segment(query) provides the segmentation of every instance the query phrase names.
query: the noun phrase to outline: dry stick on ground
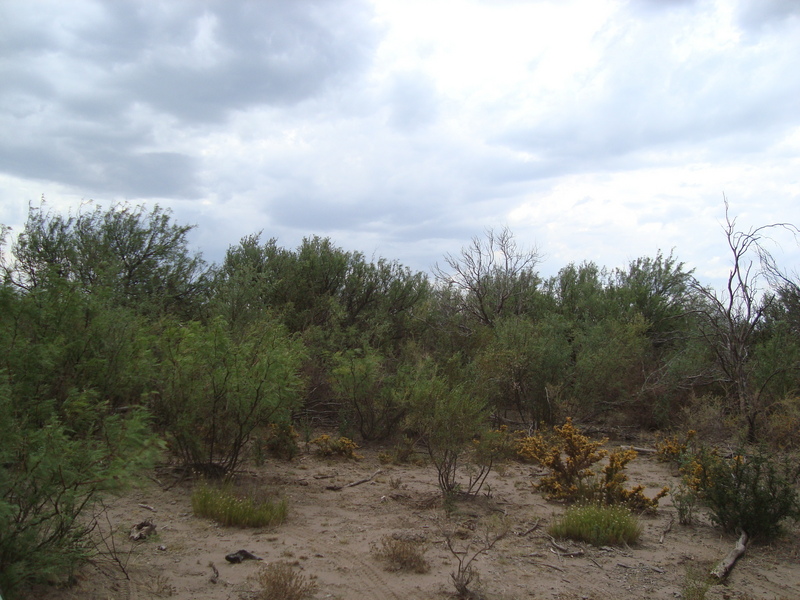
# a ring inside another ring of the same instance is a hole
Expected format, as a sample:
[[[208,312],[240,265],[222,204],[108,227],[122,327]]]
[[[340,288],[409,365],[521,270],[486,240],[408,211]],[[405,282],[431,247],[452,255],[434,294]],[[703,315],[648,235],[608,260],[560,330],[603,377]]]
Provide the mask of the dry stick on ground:
[[[646,448],[629,445],[627,446],[621,446],[622,449],[628,449],[633,450],[639,453],[650,454],[654,454],[658,452],[655,448]]]
[[[338,491],[344,488],[356,486],[370,481],[376,476],[382,472],[382,469],[378,469],[370,476],[366,478],[340,486],[335,485],[326,487],[327,490]]]
[[[542,519],[538,518],[534,525],[524,532],[515,534],[519,537],[524,537],[536,530],[538,529],[541,523]]]
[[[719,580],[724,579],[732,569],[738,559],[745,553],[748,537],[747,532],[743,531],[737,541],[735,546],[721,562],[711,571],[710,575]]]

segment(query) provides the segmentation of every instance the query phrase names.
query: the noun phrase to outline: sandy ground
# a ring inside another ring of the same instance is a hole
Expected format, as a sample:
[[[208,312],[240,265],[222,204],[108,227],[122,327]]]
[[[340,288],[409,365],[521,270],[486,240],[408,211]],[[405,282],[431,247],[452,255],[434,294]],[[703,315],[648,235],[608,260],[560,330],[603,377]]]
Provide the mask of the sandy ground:
[[[432,466],[380,465],[377,448],[360,450],[363,460],[325,459],[306,453],[290,462],[271,460],[259,468],[250,467],[240,478],[288,499],[290,512],[287,522],[274,528],[252,530],[221,527],[206,519],[193,516],[190,501],[192,481],[175,484],[162,470],[140,488],[108,504],[108,521],[101,521],[105,532],[113,530],[117,554],[127,564],[128,580],[105,559],[79,573],[78,582],[68,589],[39,591],[35,597],[59,600],[248,599],[258,587],[252,576],[266,563],[286,560],[318,584],[317,599],[413,600],[451,598],[454,590],[450,577],[458,562],[444,543],[443,531],[455,532],[455,550],[463,550],[489,515],[505,515],[511,532],[474,563],[480,574],[479,590],[487,599],[671,599],[683,597],[688,577],[707,571],[731,550],[736,540],[713,527],[702,512],[694,526],[680,526],[669,496],[663,500],[655,516],[642,516],[643,534],[638,545],[622,548],[604,548],[561,542],[574,556],[559,556],[546,535],[546,526],[565,509],[562,505],[546,501],[530,487],[537,474],[533,466],[511,463],[491,472],[486,495],[476,500],[458,503],[449,515],[436,500],[436,473]],[[800,598],[800,544],[794,524],[782,539],[768,546],[752,545],[724,584],[715,586],[704,596],[709,599],[784,600]],[[428,545],[429,573],[388,572],[373,551],[384,536],[404,537]],[[648,495],[679,480],[671,467],[642,454],[628,468],[631,482],[645,484]],[[126,538],[132,525],[151,518],[157,528],[157,535],[135,545]],[[264,560],[229,564],[224,555],[246,548]],[[326,488],[370,478],[378,469],[382,470],[369,482],[335,491]],[[213,582],[213,563],[220,576]]]

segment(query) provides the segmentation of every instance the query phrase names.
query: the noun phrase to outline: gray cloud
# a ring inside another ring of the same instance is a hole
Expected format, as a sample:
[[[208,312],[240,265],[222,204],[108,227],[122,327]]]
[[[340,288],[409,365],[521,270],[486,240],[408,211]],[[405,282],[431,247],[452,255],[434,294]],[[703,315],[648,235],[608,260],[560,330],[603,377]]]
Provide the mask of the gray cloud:
[[[131,1],[32,4],[21,2],[4,3],[0,71],[4,84],[0,94],[4,129],[18,134],[0,140],[0,172],[89,187],[96,193],[115,193],[130,196],[186,196],[196,193],[197,160],[184,149],[152,149],[164,143],[164,137],[175,137],[176,122],[165,124],[166,131],[154,131],[153,126],[171,119],[193,126],[220,126],[231,112],[261,105],[286,106],[313,97],[338,79],[356,74],[366,63],[376,35],[366,26],[369,14],[361,2],[336,3],[321,1],[191,2],[146,3]],[[154,119],[150,127],[130,121],[130,112],[144,106]]]
[[[72,198],[125,199],[174,207],[179,221],[199,224],[197,241],[212,260],[220,260],[226,246],[257,230],[291,247],[307,235],[329,235],[345,248],[380,252],[423,270],[488,227],[511,225],[525,244],[538,242],[558,260],[593,258],[610,266],[641,253],[676,247],[678,255],[717,228],[722,191],[755,212],[800,222],[796,184],[800,83],[795,75],[800,48],[796,3],[687,0],[604,3],[503,1],[471,3],[452,19],[425,6],[398,26],[391,14],[415,9],[416,3],[361,0],[180,0],[145,2],[130,0],[6,0],[0,8],[0,221],[17,214],[3,205],[58,193]],[[537,37],[522,38],[513,21],[502,31],[503,19],[580,11],[597,20],[593,32],[568,24],[540,49]],[[461,32],[480,42],[478,54],[450,39]],[[575,48],[561,44],[561,36],[577,43]],[[562,72],[553,63],[566,58]],[[474,14],[492,17],[475,23]]]

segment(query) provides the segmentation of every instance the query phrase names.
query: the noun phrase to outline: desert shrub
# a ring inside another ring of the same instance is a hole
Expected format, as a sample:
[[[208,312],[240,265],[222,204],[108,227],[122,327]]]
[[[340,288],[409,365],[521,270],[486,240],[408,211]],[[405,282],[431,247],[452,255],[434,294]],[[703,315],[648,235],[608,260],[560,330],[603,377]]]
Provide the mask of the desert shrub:
[[[291,424],[287,422],[270,424],[264,445],[268,453],[274,457],[289,460],[295,457],[300,451],[297,441],[299,435]]]
[[[736,437],[738,428],[735,418],[728,411],[722,398],[712,395],[706,395],[699,397],[694,397],[680,409],[678,416],[679,426],[686,430],[696,430],[696,439],[701,439],[708,443],[721,443]]]
[[[549,469],[550,473],[541,479],[536,488],[543,491],[552,499],[575,499],[585,479],[595,476],[591,467],[602,459],[608,453],[600,447],[608,440],[591,441],[580,433],[568,417],[564,425],[554,427],[554,436],[550,440],[540,433],[520,439],[517,453],[523,460],[536,462]]]
[[[150,431],[147,415],[138,409],[124,418],[119,415],[105,415],[97,408],[90,435],[78,437],[55,416],[41,426],[30,427],[25,416],[14,412],[4,387],[0,384],[0,420],[3,424],[3,432],[0,436],[0,590],[9,597],[18,589],[32,583],[54,583],[69,577],[74,570],[94,554],[94,546],[91,539],[93,524],[92,513],[103,497],[120,490],[130,483],[138,470],[151,464],[159,448]]]
[[[672,492],[673,504],[678,514],[679,522],[682,525],[691,525],[694,521],[694,511],[698,502],[697,492],[684,484],[680,484],[677,489]]]
[[[616,451],[609,454],[608,462],[597,479],[595,484],[599,489],[602,502],[607,505],[622,504],[635,511],[653,511],[657,508],[659,500],[668,494],[669,488],[665,486],[651,499],[644,494],[644,486],[638,485],[631,488],[625,488],[628,478],[624,471],[627,464],[637,456],[636,451],[629,449]]]
[[[745,531],[751,538],[772,539],[780,533],[781,522],[787,518],[800,519],[800,499],[796,486],[800,477],[800,464],[787,459],[772,458],[762,449],[751,455],[737,454],[729,458],[723,457],[716,451],[701,448],[684,467],[684,479],[688,487],[697,493],[698,497],[711,511],[712,520],[728,532]]]
[[[711,588],[713,583],[708,574],[708,570],[699,569],[695,566],[692,566],[687,569],[681,591],[681,597],[685,600],[705,600],[706,595]]]
[[[384,562],[388,571],[404,571],[422,574],[428,572],[430,567],[424,556],[428,548],[426,544],[413,540],[396,538],[388,535],[381,538],[380,545],[373,547],[373,553],[376,558]]]
[[[656,458],[664,462],[671,462],[680,465],[693,453],[696,430],[689,430],[683,438],[677,435],[657,440],[655,444],[656,452]]]
[[[386,381],[389,377],[382,363],[384,359],[376,350],[365,348],[336,353],[333,358],[333,366],[331,370],[331,387],[337,398],[343,405],[341,416],[351,420],[364,440],[376,440],[388,437],[404,417],[404,408],[387,388]]]
[[[562,517],[554,522],[549,528],[550,535],[557,538],[565,538],[590,543],[596,546],[626,544],[633,544],[639,539],[642,529],[638,520],[629,509],[623,506],[608,506],[592,504],[577,506],[570,506]]]
[[[393,446],[390,450],[379,453],[378,458],[382,464],[407,464],[411,463],[419,465],[424,464],[424,460],[419,457],[415,457],[417,440],[410,436],[404,435],[400,441]]]
[[[479,585],[480,579],[478,571],[474,565],[477,558],[490,550],[501,540],[506,537],[510,529],[508,521],[503,518],[494,515],[482,521],[476,529],[476,535],[470,537],[466,545],[460,548],[453,538],[460,537],[453,530],[443,531],[446,546],[456,561],[455,569],[451,574],[451,579],[456,590],[458,598],[479,598],[471,588]]]
[[[287,501],[283,499],[273,502],[265,500],[254,499],[248,496],[235,493],[230,484],[219,486],[211,486],[205,483],[200,483],[193,491],[191,499],[193,511],[198,516],[210,518],[225,526],[246,527],[263,527],[281,524],[286,520],[288,509]]]
[[[634,450],[620,450],[610,453],[601,447],[607,440],[591,441],[578,431],[568,418],[563,426],[554,428],[555,434],[549,439],[540,434],[523,438],[518,443],[518,455],[524,459],[535,461],[549,469],[550,473],[544,476],[536,487],[546,493],[549,499],[603,503],[607,505],[622,504],[635,511],[653,510],[658,506],[658,501],[668,493],[668,488],[664,488],[652,499],[644,495],[644,487],[639,485],[626,489],[628,478],[624,471],[628,463],[638,455]],[[608,463],[599,474],[591,468],[608,455]]]
[[[299,573],[290,564],[281,561],[268,564],[259,571],[255,577],[261,588],[253,595],[254,600],[304,600],[312,597],[318,589],[317,583],[313,579],[309,581],[305,576]]]
[[[439,368],[430,361],[423,361],[408,368],[398,382],[399,393],[404,395],[404,403],[408,408],[406,419],[406,427],[419,435],[437,472],[439,487],[445,497],[478,495],[492,464],[476,465],[477,469],[465,486],[459,481],[458,472],[461,465],[472,458],[471,445],[474,439],[479,439],[486,430],[487,404],[464,382],[465,376],[455,358],[443,368]]]
[[[194,322],[167,325],[160,340],[160,365],[156,390],[152,398],[153,408],[170,439],[171,449],[182,458],[184,464],[211,473],[231,474],[243,458],[243,452],[255,431],[271,423],[285,420],[299,401],[302,382],[300,375],[302,349],[298,341],[290,337],[278,323],[268,317],[235,331],[219,316],[206,323]]]
[[[800,449],[800,398],[794,397],[788,397],[776,403],[772,408],[763,426],[762,435],[763,439],[767,440],[771,446],[782,451]]]
[[[329,434],[323,434],[310,441],[310,444],[316,446],[315,451],[318,455],[326,457],[337,456],[341,456],[349,459],[358,460],[363,457],[356,453],[358,446],[349,438],[342,436],[337,439],[333,439]]]

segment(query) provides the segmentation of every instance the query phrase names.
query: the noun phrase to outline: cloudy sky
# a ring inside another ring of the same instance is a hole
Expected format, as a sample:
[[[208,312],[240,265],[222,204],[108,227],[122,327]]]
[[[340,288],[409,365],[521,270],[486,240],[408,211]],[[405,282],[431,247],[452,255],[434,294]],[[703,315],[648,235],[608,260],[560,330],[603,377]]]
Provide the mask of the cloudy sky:
[[[199,225],[192,239],[209,261],[220,261],[227,246],[258,230],[292,248],[308,235],[330,236],[342,248],[398,260],[416,270],[426,270],[488,228],[510,227],[522,247],[538,246],[545,257],[541,272],[551,274],[572,261],[592,260],[608,268],[670,249],[710,282],[727,271],[728,258],[720,225],[724,217],[723,193],[743,228],[781,221],[800,223],[800,2],[793,0],[141,0],[1,0],[0,21],[0,222],[19,230],[29,205],[44,195],[50,208],[75,211],[83,200],[158,204],[172,209],[178,222]],[[788,238],[774,249],[788,268],[800,264],[797,241]]]

